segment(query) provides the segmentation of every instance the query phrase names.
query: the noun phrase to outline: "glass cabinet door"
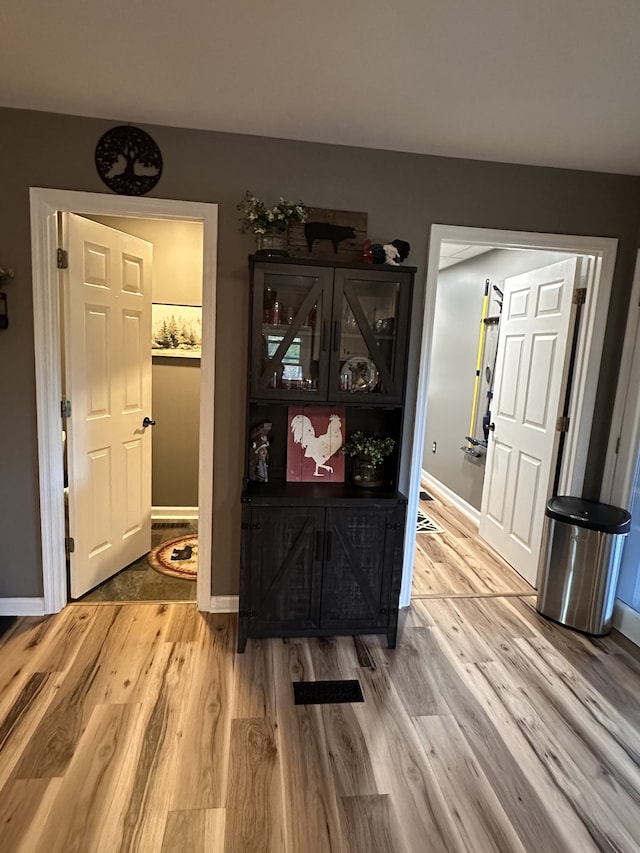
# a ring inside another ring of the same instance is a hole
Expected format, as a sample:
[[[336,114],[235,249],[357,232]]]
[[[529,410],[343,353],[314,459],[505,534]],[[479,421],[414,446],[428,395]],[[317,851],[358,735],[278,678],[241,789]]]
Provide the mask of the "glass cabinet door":
[[[355,398],[366,398],[389,402],[401,401],[408,314],[409,281],[406,276],[380,272],[337,270],[334,303],[334,320],[330,377],[330,396],[339,399],[348,399],[355,402]]]
[[[326,397],[328,369],[328,320],[331,307],[331,287],[333,271],[323,268],[305,267],[304,272],[294,267],[270,265],[263,268],[257,263],[254,277],[253,340],[261,343],[253,348],[252,379],[252,396],[266,398],[309,399]]]

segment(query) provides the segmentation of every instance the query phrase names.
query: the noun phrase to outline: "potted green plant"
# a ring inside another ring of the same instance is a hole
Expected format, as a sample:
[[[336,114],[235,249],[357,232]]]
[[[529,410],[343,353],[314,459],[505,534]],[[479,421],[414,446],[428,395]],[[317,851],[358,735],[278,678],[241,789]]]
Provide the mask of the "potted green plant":
[[[355,431],[339,450],[349,456],[354,457],[352,477],[354,484],[363,487],[377,487],[383,484],[383,471],[384,459],[393,452],[395,445],[395,440],[389,437],[381,437],[374,434],[368,435],[360,431]]]
[[[307,208],[301,201],[291,202],[281,197],[273,207],[269,208],[259,199],[247,190],[243,198],[237,207],[241,214],[239,219],[243,233],[252,232],[257,236],[257,254],[264,256],[281,255],[287,255],[287,233],[289,224],[294,222],[303,223],[307,220]]]

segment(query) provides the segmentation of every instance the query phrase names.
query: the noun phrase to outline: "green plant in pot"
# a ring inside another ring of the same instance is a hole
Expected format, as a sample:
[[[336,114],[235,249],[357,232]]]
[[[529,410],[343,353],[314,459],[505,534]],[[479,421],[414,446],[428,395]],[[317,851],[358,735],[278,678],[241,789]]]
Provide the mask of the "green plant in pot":
[[[339,450],[344,453],[354,458],[353,465],[352,479],[355,485],[366,487],[380,487],[383,482],[383,471],[384,459],[393,452],[395,445],[395,440],[389,437],[381,437],[377,435],[368,435],[360,431],[356,431]]]

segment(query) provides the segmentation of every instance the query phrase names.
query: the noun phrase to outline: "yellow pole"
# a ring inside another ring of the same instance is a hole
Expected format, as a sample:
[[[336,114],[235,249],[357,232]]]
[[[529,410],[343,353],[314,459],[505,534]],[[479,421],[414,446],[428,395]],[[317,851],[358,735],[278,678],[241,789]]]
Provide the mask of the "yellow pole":
[[[482,368],[482,359],[486,328],[484,321],[488,315],[489,297],[490,280],[486,278],[485,288],[480,325],[480,331],[476,367],[476,371],[471,421],[468,436],[475,437],[474,433],[476,424],[478,402],[479,396],[481,368]]]

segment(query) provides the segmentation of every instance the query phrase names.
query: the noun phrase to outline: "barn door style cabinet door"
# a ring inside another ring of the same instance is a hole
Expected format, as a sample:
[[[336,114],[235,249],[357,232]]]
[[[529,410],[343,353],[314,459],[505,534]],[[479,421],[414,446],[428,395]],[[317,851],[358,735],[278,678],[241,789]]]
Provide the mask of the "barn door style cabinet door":
[[[244,651],[247,637],[310,636],[374,633],[386,633],[390,647],[395,647],[398,615],[398,601],[401,578],[405,506],[404,499],[360,506],[310,507],[264,505],[258,497],[245,504],[243,511],[243,564],[238,651]]]
[[[248,638],[378,633],[386,634],[389,646],[395,647],[407,498],[396,489],[401,456],[409,321],[415,268],[341,264],[319,261],[307,264],[293,259],[262,260],[250,257],[251,298],[250,347],[246,435],[247,461],[242,498],[242,538],[238,651],[244,651]],[[395,439],[395,450],[385,461],[384,482],[379,488],[353,486],[351,478],[352,459],[346,458],[345,482],[287,482],[288,408],[311,414],[315,407],[335,407],[344,411],[345,439],[358,430]],[[252,479],[249,448],[254,427],[267,422],[269,426],[268,482]]]
[[[412,275],[404,270],[336,268],[282,263],[257,262],[252,265],[253,289],[251,383],[250,396],[254,399],[297,401],[309,404],[326,401],[352,403],[373,402],[401,404],[403,397],[405,360]]]

